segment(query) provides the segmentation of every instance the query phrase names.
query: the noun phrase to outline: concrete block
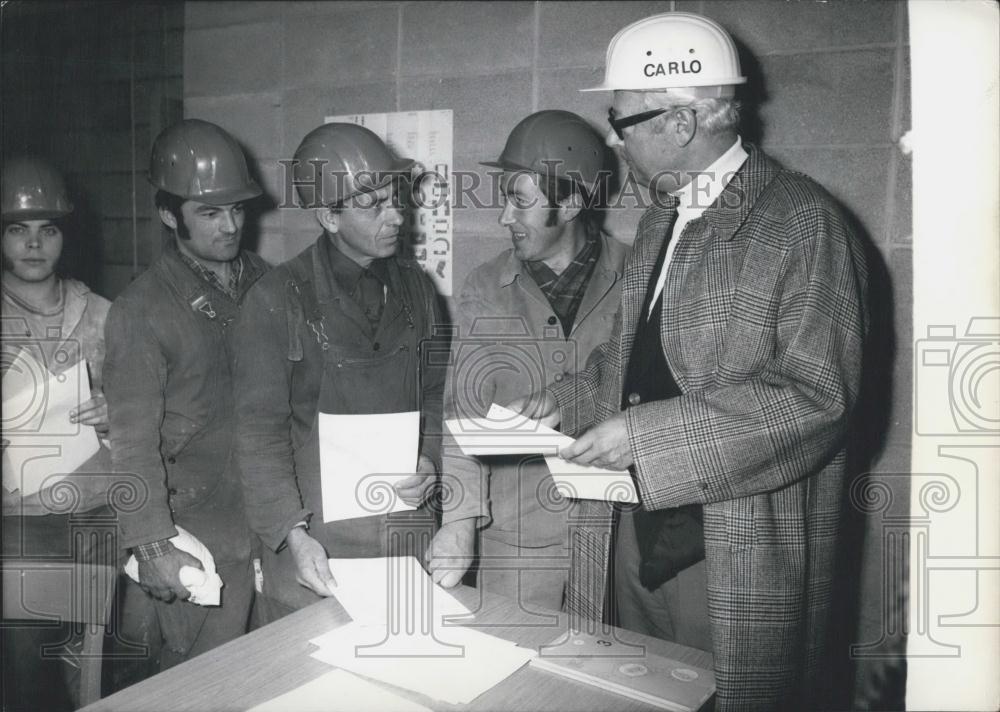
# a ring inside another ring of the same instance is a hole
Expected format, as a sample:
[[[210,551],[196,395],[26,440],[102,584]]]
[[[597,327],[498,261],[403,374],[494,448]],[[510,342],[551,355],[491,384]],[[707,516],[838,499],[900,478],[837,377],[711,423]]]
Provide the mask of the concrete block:
[[[527,71],[499,74],[487,78],[469,77],[409,81],[400,86],[400,110],[452,109],[454,119],[454,151],[457,167],[472,168],[481,160],[492,160],[500,154],[510,131],[521,119],[531,113],[531,74]]]
[[[597,131],[603,135],[610,129],[607,121],[608,111],[613,97],[611,92],[579,92],[581,88],[592,86],[603,81],[603,69],[591,67],[563,69],[538,69],[539,92],[537,104],[538,110],[549,109],[560,109],[575,112],[592,123]]]
[[[538,51],[538,66],[543,68],[582,66],[599,67],[602,81],[607,48],[610,41],[619,30],[631,23],[648,16],[671,11],[673,2],[539,2],[540,16],[540,29]]]
[[[185,97],[184,118],[197,118],[215,123],[231,133],[242,145],[249,158],[268,157],[279,155],[282,149],[283,139],[280,127],[282,117],[280,95],[274,92],[233,96],[207,97]]]
[[[290,158],[305,135],[323,123],[325,116],[364,113],[393,112],[396,107],[396,81],[333,87],[318,85],[287,90],[284,94],[283,108],[284,128],[284,145],[282,155]]]
[[[832,144],[885,143],[887,139],[886,127],[891,125],[893,78],[893,50],[864,50],[801,55],[781,55],[762,59],[762,70],[768,99],[760,108],[765,141],[774,144]]]
[[[394,78],[397,64],[398,9],[374,6],[374,9],[289,18],[284,26],[285,74],[286,86],[291,87],[310,84],[321,84],[325,86],[354,85]]]
[[[284,3],[283,11],[286,18],[294,18],[304,16],[311,16],[316,17],[333,14],[341,14],[348,11],[358,11],[371,10],[375,4],[368,0],[340,0],[333,2],[326,0],[309,1],[305,0],[298,0],[294,2]],[[391,2],[380,0],[376,5],[381,8],[398,8],[403,2]]]
[[[138,215],[147,215],[153,203],[153,188],[141,175],[133,182],[131,173],[106,173],[75,177],[73,183],[79,186],[79,199],[89,207],[93,214],[104,219],[114,218],[131,219],[133,212],[132,190],[134,184],[135,192],[135,208]]]
[[[700,9],[690,8],[696,3],[678,3],[678,10],[699,12],[718,21],[758,59],[777,51],[812,50],[893,42],[895,38],[895,15],[902,2],[844,2],[828,3],[769,0],[750,2],[743,0],[714,1],[699,3]]]
[[[138,251],[139,264],[150,264],[152,257],[152,252],[150,242],[147,238],[152,226],[152,220],[146,216],[136,221],[137,233],[133,234],[133,222],[129,219],[108,218],[101,221],[101,233],[100,237],[102,254],[102,260],[105,264],[128,265],[133,264],[133,254],[134,244]]]
[[[913,231],[912,212],[913,192],[912,177],[912,158],[897,152],[894,158],[896,169],[896,178],[892,218],[892,223],[889,227],[889,240],[893,243],[911,243]]]
[[[262,23],[203,29],[188,29],[185,36],[184,55],[185,96],[215,96],[266,91],[281,86],[284,80],[282,68],[282,28],[279,22]]]
[[[283,3],[264,1],[244,1],[242,2],[197,2],[184,4],[184,20],[186,27],[193,29],[212,28],[224,26],[245,24],[277,19],[281,18]]]
[[[504,70],[531,66],[533,53],[534,9],[532,4],[516,2],[467,3],[460,2],[409,3],[403,6],[403,27],[401,72],[403,76],[448,76],[472,73],[496,73]],[[484,88],[490,82],[483,80]]]
[[[879,246],[883,235],[886,200],[887,168],[891,148],[831,148],[787,147],[775,146],[764,149],[788,168],[804,173],[818,182],[838,200],[850,215],[856,219],[868,239]]]

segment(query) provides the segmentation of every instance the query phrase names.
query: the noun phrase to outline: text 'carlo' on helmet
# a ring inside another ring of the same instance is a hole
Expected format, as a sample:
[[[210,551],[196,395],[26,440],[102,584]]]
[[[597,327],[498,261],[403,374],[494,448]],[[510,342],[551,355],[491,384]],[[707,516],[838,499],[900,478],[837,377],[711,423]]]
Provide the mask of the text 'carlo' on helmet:
[[[718,87],[717,97],[732,97],[736,85],[746,83],[746,77],[742,76],[735,44],[725,29],[711,19],[691,13],[673,12],[649,17],[626,26],[613,37],[608,47],[604,82],[580,91],[658,91],[676,88],[699,87]]]

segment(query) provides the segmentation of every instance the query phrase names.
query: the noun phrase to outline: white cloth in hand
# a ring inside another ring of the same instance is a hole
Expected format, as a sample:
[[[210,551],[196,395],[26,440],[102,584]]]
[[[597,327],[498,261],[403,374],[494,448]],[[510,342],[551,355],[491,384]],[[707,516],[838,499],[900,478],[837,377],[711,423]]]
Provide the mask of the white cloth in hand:
[[[190,593],[189,602],[204,606],[220,606],[222,581],[216,572],[214,558],[209,550],[193,535],[181,527],[176,525],[178,534],[169,540],[176,548],[192,555],[200,561],[204,570],[188,566],[180,567],[179,576],[181,584],[185,586]],[[124,571],[133,580],[139,583],[138,572],[138,562],[133,554],[125,564]]]

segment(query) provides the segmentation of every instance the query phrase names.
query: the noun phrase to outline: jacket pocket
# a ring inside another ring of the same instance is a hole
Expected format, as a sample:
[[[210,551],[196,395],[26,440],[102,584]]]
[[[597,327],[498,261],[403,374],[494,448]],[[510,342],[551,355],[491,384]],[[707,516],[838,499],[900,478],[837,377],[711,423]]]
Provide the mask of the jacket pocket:
[[[161,456],[169,462],[182,452],[194,436],[202,428],[201,424],[181,414],[166,411],[161,429]]]
[[[730,500],[726,504],[726,530],[728,543],[731,550],[738,550],[750,548],[757,543],[757,529],[755,519],[755,497],[744,497]]]

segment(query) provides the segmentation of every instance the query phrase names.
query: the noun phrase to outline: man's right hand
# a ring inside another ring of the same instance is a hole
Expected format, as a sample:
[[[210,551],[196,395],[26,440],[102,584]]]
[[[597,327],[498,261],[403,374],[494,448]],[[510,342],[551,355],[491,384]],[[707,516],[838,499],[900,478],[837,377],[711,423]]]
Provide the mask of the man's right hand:
[[[317,540],[310,536],[304,527],[296,527],[291,530],[286,539],[286,543],[295,561],[297,572],[296,579],[299,584],[308,588],[318,595],[326,597],[333,595],[336,582],[329,568],[328,557],[324,547]]]
[[[180,582],[179,571],[182,566],[189,566],[203,571],[202,563],[195,557],[190,554],[179,549],[168,543],[170,549],[168,553],[146,560],[138,560],[138,578],[140,587],[153,597],[167,602],[172,601],[175,597],[181,600],[186,600],[190,595],[188,589]]]
[[[425,555],[433,581],[446,588],[454,587],[459,583],[473,562],[476,518],[468,518],[444,524],[435,535]]]
[[[539,421],[543,425],[553,428],[558,426],[561,420],[557,400],[546,388],[515,400],[506,406],[510,410]]]

